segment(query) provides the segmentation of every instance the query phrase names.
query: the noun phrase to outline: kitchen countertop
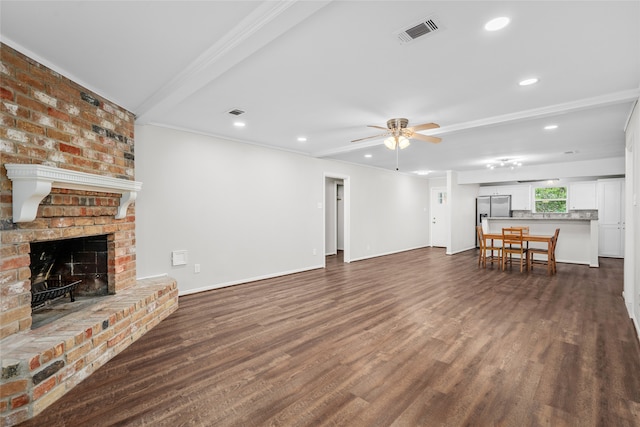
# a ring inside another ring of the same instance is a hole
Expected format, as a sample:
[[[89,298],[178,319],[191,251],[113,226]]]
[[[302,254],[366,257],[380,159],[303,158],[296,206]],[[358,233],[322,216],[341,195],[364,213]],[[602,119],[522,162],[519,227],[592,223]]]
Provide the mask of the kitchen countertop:
[[[507,220],[528,221],[532,220],[557,221],[588,221],[597,220],[597,217],[593,218],[584,218],[580,217],[576,218],[568,217],[541,217],[537,216],[535,217],[486,217],[486,219],[491,220]]]

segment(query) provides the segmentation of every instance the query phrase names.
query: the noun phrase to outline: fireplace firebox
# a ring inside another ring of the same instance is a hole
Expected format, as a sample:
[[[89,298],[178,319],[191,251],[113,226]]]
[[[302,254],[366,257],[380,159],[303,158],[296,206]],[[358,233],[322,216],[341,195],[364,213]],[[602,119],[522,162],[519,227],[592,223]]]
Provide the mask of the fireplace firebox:
[[[30,264],[31,274],[32,309],[35,311],[44,307],[56,300],[68,296],[71,302],[75,301],[75,296],[100,296],[108,294],[108,235],[98,235],[70,239],[39,242],[31,242]]]

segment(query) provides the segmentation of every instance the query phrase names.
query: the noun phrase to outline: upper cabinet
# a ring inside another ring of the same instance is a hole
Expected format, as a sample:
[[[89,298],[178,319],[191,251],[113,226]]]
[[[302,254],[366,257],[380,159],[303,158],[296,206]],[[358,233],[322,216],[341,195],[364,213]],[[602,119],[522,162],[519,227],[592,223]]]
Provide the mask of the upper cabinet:
[[[597,203],[597,185],[596,181],[589,181],[587,182],[573,182],[569,184],[569,210],[594,210],[598,208]]]
[[[479,187],[478,195],[481,196],[502,195],[506,194],[500,191],[505,187],[501,186],[485,186],[483,187]]]
[[[523,184],[521,185],[512,185],[490,186],[479,187],[478,196],[505,195],[511,195],[511,210],[521,210],[528,211],[532,210],[532,186]],[[598,209],[597,198],[597,181],[581,181],[568,183],[568,210],[594,210]]]
[[[511,210],[531,210],[531,185],[513,185],[511,186],[490,186],[480,187],[478,194],[480,196],[503,195],[511,195]]]
[[[518,186],[512,186],[506,187],[508,192],[511,196],[511,210],[531,210],[531,185],[520,185]]]

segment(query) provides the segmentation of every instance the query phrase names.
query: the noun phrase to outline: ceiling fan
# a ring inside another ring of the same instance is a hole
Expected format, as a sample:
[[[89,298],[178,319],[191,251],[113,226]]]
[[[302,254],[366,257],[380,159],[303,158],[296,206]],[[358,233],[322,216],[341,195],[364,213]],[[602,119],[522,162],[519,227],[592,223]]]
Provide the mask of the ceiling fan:
[[[439,125],[435,123],[427,123],[414,126],[408,128],[408,119],[404,118],[394,118],[388,120],[386,128],[380,126],[370,125],[368,127],[385,130],[385,133],[354,140],[351,142],[358,142],[366,140],[386,137],[384,143],[386,147],[392,150],[403,149],[410,145],[410,138],[433,143],[439,143],[442,139],[438,137],[430,136],[417,133],[417,131],[429,129],[439,128]]]

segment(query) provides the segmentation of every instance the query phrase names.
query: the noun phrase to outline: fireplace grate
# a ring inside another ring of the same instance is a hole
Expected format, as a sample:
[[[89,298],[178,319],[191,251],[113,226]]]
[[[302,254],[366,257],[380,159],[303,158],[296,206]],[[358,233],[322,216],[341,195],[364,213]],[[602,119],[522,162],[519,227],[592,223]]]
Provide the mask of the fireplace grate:
[[[77,287],[83,280],[70,281],[66,281],[58,279],[49,279],[45,281],[33,286],[31,292],[32,293],[31,304],[32,310],[44,306],[47,301],[59,298],[69,293],[71,303],[75,301],[74,292]]]

